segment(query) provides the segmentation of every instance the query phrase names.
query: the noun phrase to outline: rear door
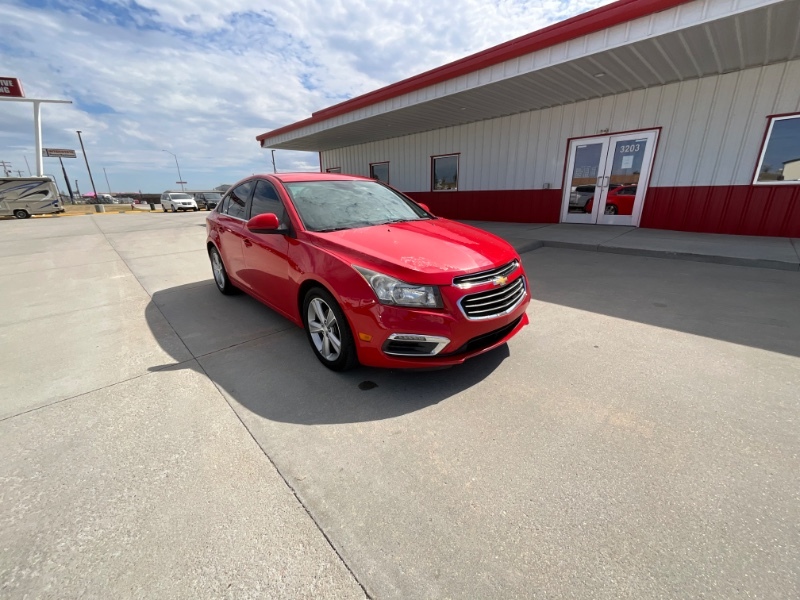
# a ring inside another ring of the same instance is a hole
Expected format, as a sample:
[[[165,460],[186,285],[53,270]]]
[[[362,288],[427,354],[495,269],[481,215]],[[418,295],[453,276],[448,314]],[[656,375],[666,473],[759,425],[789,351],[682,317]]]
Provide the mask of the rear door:
[[[233,188],[227,194],[223,205],[223,209],[219,214],[216,225],[219,236],[219,249],[228,274],[236,281],[246,283],[243,277],[245,268],[243,253],[243,246],[246,218],[247,204],[254,187],[254,181],[250,180]]]

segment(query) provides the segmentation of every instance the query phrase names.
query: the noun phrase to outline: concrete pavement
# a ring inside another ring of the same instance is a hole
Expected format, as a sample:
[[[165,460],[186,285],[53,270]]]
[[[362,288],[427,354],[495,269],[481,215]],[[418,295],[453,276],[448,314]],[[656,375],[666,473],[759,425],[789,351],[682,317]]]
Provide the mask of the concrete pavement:
[[[0,595],[4,597],[287,597],[466,598],[590,597],[594,598],[731,597],[783,598],[800,596],[799,453],[800,322],[798,273],[541,246],[523,255],[535,299],[529,311],[533,323],[506,347],[446,371],[403,373],[362,368],[345,374],[330,373],[313,358],[302,331],[246,296],[224,297],[214,289],[202,244],[204,214],[107,215],[0,223],[8,245],[0,245],[0,291],[17,305],[0,327],[0,439]],[[517,246],[539,240],[505,233]],[[44,358],[45,368],[34,368],[26,357]],[[62,262],[75,247],[74,267]]]

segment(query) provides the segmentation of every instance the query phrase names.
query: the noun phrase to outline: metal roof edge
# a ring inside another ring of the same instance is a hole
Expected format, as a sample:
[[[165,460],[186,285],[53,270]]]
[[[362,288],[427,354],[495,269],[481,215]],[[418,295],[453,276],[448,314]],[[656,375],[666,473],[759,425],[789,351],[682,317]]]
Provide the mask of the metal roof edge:
[[[694,0],[619,0],[614,3],[599,7],[466,57],[312,113],[311,117],[256,136],[256,140],[260,142],[267,138],[282,134],[405,94],[484,68],[620,24],[670,9]]]

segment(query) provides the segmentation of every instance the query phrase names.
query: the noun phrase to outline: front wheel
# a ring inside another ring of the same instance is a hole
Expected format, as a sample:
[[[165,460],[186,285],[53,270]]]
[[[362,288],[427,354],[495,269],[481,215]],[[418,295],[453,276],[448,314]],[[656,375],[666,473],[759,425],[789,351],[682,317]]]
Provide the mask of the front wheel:
[[[193,211],[196,211],[194,212],[198,211],[198,209],[196,206],[194,209],[193,207]]]
[[[20,219],[24,219],[30,217],[29,213],[25,210],[21,209],[16,209],[18,210],[14,210],[13,214],[15,218]]]
[[[220,292],[225,295],[233,295],[239,290],[231,283],[219,252],[216,247],[209,248],[209,256],[211,263],[215,284]]]
[[[333,371],[345,371],[353,368],[358,365],[357,355],[354,340],[345,315],[332,295],[326,290],[319,288],[313,288],[306,294],[303,305],[303,321],[308,339],[315,354],[322,364]]]

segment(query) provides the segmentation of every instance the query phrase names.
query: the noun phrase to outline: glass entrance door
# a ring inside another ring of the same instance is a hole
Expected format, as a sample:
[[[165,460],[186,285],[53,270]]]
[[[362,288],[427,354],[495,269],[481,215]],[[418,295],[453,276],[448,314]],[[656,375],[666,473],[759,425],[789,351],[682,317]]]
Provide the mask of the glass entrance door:
[[[658,130],[642,132],[594,137],[574,140],[570,143],[562,209],[562,222],[628,225],[638,226],[658,135]]]

